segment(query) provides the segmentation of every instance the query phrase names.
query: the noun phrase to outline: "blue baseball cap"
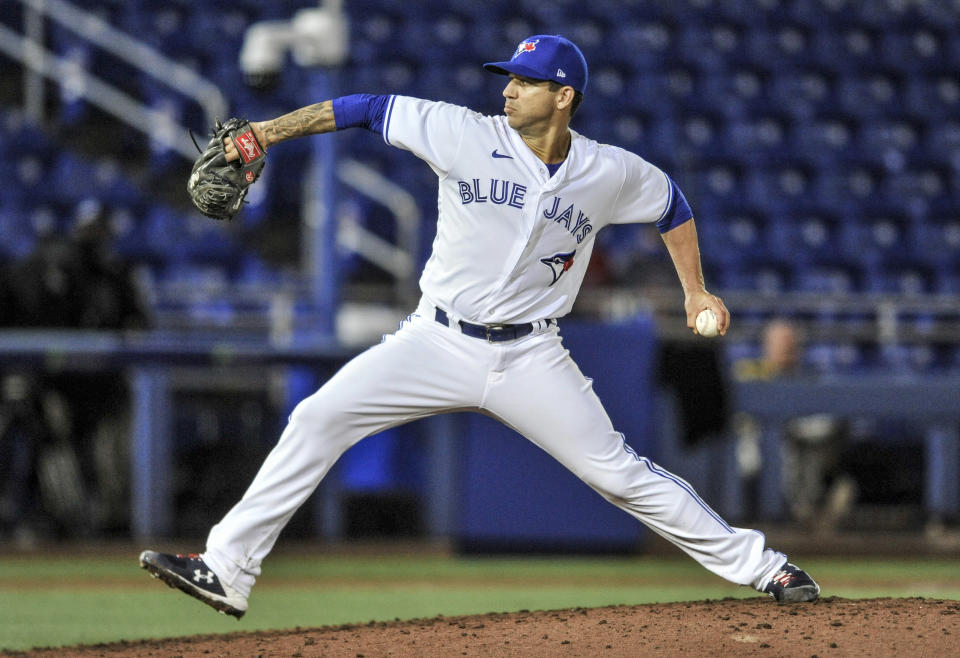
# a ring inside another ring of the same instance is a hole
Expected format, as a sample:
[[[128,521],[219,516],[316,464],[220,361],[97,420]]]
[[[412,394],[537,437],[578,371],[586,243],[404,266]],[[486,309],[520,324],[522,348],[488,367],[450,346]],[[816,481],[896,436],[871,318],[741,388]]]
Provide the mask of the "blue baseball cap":
[[[576,91],[583,93],[587,85],[588,77],[587,63],[581,51],[574,43],[559,35],[535,35],[521,41],[509,61],[485,63],[482,67],[487,71],[502,75],[514,74],[538,80],[548,80],[573,87]]]

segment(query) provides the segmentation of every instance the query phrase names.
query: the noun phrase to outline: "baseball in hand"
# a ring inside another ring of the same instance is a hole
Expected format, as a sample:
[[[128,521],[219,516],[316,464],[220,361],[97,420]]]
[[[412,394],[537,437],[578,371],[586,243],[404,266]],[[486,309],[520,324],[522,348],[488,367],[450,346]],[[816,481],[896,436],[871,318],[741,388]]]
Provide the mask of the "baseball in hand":
[[[718,329],[717,319],[712,310],[708,308],[701,311],[696,318],[696,327],[697,331],[701,336],[708,337],[715,337],[719,334]]]

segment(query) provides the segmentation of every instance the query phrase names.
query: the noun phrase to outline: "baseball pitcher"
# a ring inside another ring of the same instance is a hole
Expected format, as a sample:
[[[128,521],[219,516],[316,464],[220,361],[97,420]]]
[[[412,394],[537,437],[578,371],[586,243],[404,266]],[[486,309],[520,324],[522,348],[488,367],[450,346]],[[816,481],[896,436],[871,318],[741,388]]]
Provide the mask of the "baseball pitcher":
[[[505,76],[503,115],[486,116],[455,105],[395,95],[353,95],[311,105],[270,121],[252,122],[222,133],[210,143],[219,166],[260,167],[259,154],[284,140],[357,127],[377,132],[387,145],[408,150],[427,163],[438,177],[438,222],[432,253],[420,278],[422,301],[396,332],[352,360],[316,392],[296,406],[285,429],[242,499],[211,529],[203,554],[171,555],[146,550],[139,558],[143,569],[226,614],[242,617],[261,565],[286,524],[344,451],[363,438],[397,425],[442,412],[473,410],[498,418],[557,459],[602,496],[680,548],[707,569],[735,583],[751,586],[783,603],[816,600],[820,587],[781,553],[766,547],[763,533],[729,526],[685,481],[637,453],[613,425],[590,384],[562,344],[562,319],[571,309],[585,273],[597,232],[608,224],[644,222],[657,224],[680,280],[688,326],[694,331],[697,314],[710,308],[723,335],[731,322],[724,303],[705,289],[693,214],[676,183],[664,172],[633,153],[589,139],[568,127],[588,85],[587,63],[578,47],[562,36],[535,35],[519,43],[509,60],[485,64],[486,71]],[[238,179],[237,193],[220,195],[230,217],[254,175],[224,176],[222,171],[212,185]],[[205,192],[204,166],[191,176],[191,194]]]

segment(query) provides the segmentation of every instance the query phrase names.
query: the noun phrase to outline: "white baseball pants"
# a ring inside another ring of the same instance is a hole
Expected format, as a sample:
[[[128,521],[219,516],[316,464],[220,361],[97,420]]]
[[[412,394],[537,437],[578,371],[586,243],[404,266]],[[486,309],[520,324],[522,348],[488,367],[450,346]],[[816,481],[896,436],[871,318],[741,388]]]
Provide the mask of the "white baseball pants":
[[[209,533],[204,560],[224,582],[248,597],[263,561],[294,512],[305,502],[341,454],[361,439],[402,423],[443,412],[474,409],[496,417],[546,451],[605,498],[683,550],[709,570],[730,581],[759,588],[787,561],[785,556],[765,547],[765,537],[758,531],[730,527],[702,501],[688,483],[634,452],[613,426],[591,385],[563,346],[557,325],[546,326],[521,339],[494,343],[461,334],[454,319],[450,328],[434,321],[434,307],[424,300],[398,331],[350,361],[336,375],[294,409],[277,445],[269,454],[244,496]]]

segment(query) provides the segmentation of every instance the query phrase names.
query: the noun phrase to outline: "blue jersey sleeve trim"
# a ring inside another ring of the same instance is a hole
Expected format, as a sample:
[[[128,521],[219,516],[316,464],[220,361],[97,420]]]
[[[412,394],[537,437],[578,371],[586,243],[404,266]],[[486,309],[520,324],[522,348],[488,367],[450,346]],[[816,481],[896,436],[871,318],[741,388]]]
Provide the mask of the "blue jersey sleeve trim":
[[[658,231],[662,234],[688,221],[693,218],[693,213],[683,193],[672,179],[664,173],[669,184],[668,197],[667,203],[663,213],[657,223]]]
[[[337,98],[332,101],[335,122],[338,130],[355,127],[362,127],[374,132],[381,132],[383,128],[385,109],[389,96],[365,94],[355,94]]]
[[[382,131],[382,135],[384,140],[388,145],[392,145],[388,136],[389,126],[392,116],[393,109],[396,101],[396,96],[390,96],[386,113],[386,118],[383,122]]]

